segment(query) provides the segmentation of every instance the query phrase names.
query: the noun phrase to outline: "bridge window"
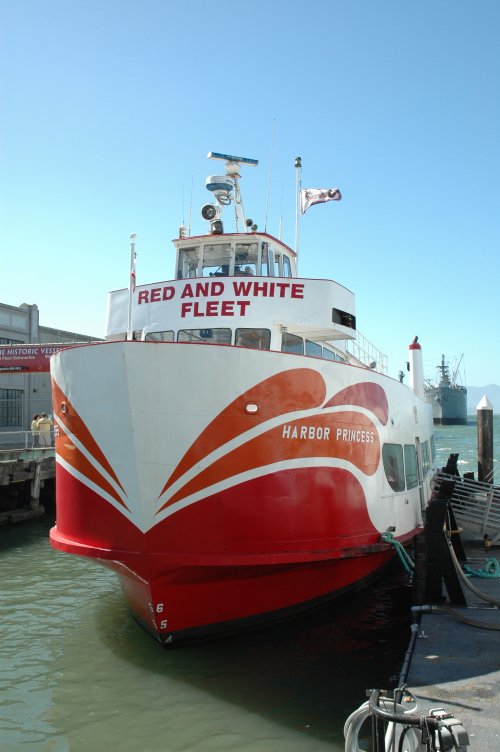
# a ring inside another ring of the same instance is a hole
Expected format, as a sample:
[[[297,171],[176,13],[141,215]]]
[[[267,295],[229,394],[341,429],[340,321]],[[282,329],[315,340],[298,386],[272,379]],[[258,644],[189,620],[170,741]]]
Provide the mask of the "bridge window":
[[[199,246],[188,248],[186,248],[179,251],[179,256],[177,274],[178,279],[198,277],[198,269],[201,258],[201,250]]]
[[[205,244],[203,251],[203,258],[202,273],[204,277],[215,276],[227,276],[229,273],[229,268],[231,253],[231,248],[230,243],[219,243],[217,244]]]
[[[235,338],[235,346],[261,350],[270,350],[270,339],[271,337],[270,330],[264,329],[238,328],[240,329],[236,329]]]
[[[179,330],[177,337],[177,342],[185,342],[209,344],[218,344],[231,345],[231,329],[223,328],[207,328],[205,329],[197,329]]]
[[[261,276],[270,276],[269,265],[269,251],[267,242],[262,242],[261,265]]]
[[[304,355],[304,342],[302,338],[284,331],[282,335],[282,342],[281,351],[284,352],[297,354]]]
[[[292,276],[290,260],[287,256],[283,256],[283,275],[284,277],[288,277],[290,278]]]
[[[393,490],[399,492],[405,490],[405,476],[403,454],[403,447],[398,444],[384,444],[382,452],[384,470],[389,484]]]
[[[257,243],[253,242],[251,243],[237,243],[236,245],[234,275],[257,275],[258,250]]]

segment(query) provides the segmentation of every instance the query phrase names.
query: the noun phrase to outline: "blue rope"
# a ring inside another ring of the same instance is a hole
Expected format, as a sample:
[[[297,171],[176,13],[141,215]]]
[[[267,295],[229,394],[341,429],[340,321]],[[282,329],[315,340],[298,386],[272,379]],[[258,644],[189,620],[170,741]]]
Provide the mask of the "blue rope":
[[[381,537],[384,542],[391,544],[395,548],[398,555],[402,563],[408,574],[412,574],[415,566],[411,558],[402,544],[394,538],[394,533],[387,531],[382,533]]]
[[[463,565],[463,570],[469,577],[475,576],[483,578],[500,578],[500,566],[498,560],[493,558],[488,558],[485,562],[483,569],[473,569],[468,565]]]

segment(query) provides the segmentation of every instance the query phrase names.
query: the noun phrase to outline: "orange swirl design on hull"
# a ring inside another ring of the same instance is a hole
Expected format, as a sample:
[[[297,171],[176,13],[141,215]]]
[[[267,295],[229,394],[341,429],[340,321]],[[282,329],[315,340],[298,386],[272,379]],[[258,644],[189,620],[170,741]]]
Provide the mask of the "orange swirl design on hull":
[[[378,433],[372,421],[364,415],[351,411],[332,414],[322,414],[293,420],[272,429],[250,440],[226,454],[187,483],[162,506],[159,512],[186,497],[233,476],[274,463],[295,459],[308,458],[324,458],[345,460],[351,463],[367,475],[373,475],[378,467],[380,456],[380,443]]]
[[[52,378],[52,394],[54,413],[57,425],[57,430],[55,438],[55,447],[57,455],[69,464],[78,472],[104,491],[129,511],[128,507],[113,487],[76,446],[71,440],[62,425],[62,420],[71,433],[75,435],[91,456],[108,474],[116,483],[126,496],[125,491],[116,474],[106,457],[77,411],[54,380]]]
[[[301,368],[282,372],[268,378],[254,386],[238,397],[211,421],[186,452],[160,493],[159,497],[177,480],[200,460],[230,440],[268,420],[291,411],[312,409],[321,405],[325,399],[326,389],[322,375],[311,369]],[[249,403],[258,404],[258,411],[255,415],[246,413],[245,408]]]
[[[386,425],[388,420],[388,404],[385,392],[381,386],[373,382],[361,382],[345,388],[340,391],[329,400],[323,407],[326,408],[343,405],[353,405],[370,410],[380,421],[382,425]]]

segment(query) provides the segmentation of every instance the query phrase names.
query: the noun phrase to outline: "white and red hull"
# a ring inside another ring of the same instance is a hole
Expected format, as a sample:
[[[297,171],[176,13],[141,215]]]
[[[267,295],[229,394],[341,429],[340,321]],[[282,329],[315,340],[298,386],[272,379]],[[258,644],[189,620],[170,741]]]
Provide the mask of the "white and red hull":
[[[167,643],[231,631],[286,615],[357,586],[371,577],[393,555],[389,546],[381,541],[381,533],[391,527],[400,541],[408,541],[420,530],[427,480],[404,494],[392,492],[382,466],[383,442],[415,443],[430,438],[433,422],[427,405],[403,384],[364,368],[276,352],[210,345],[119,341],[68,349],[52,357],[53,402],[56,426],[57,492],[57,522],[50,535],[54,547],[98,559],[118,572],[129,607],[137,619],[160,640]]]

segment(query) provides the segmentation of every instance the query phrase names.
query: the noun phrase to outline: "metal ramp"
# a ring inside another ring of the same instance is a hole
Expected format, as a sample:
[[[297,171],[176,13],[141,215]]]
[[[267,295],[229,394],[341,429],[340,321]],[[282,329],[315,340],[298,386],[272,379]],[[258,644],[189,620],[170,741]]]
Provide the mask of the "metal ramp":
[[[437,472],[432,483],[434,491],[438,492],[444,481],[454,481],[454,488],[450,500],[457,524],[467,531],[479,534],[483,537],[487,536],[493,544],[500,543],[500,487],[468,478],[442,472]]]

